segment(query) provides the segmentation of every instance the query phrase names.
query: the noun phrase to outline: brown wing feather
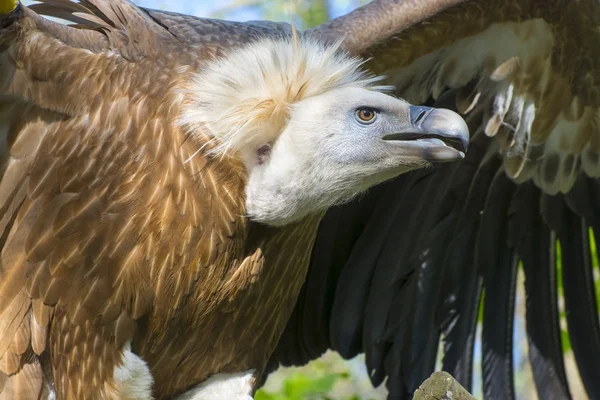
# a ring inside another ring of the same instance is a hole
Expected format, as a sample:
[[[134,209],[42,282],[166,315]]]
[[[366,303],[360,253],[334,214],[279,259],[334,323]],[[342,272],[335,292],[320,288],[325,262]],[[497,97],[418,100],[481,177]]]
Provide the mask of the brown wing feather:
[[[235,273],[231,271],[241,259],[247,227],[243,215],[243,165],[235,160],[213,162],[198,154],[186,163],[203,142],[177,131],[172,124],[178,114],[178,95],[171,90],[187,72],[176,63],[127,62],[113,52],[102,51],[103,41],[94,53],[57,39],[35,18],[29,18],[30,11],[19,8],[0,35],[1,63],[0,126],[3,136],[0,189],[0,368],[1,396],[12,398],[18,394],[34,399],[48,388],[41,364],[50,360],[58,397],[84,399],[89,392],[102,397],[119,396],[111,380],[123,346],[134,338],[137,324],[143,319],[151,353],[146,357],[154,374],[167,376],[152,359],[168,356],[173,332],[182,316],[197,321],[218,288],[225,284],[227,294],[237,286],[244,290],[261,260],[249,260]],[[163,391],[183,389],[196,382],[190,373]],[[104,15],[121,19],[126,15],[121,9],[100,9]],[[220,366],[216,364],[198,374],[218,373]],[[197,294],[198,282],[207,282],[206,289]],[[222,186],[233,196],[219,198]],[[132,47],[124,57],[139,58]],[[164,38],[160,34],[146,43]]]
[[[424,1],[414,0],[375,0],[364,6],[354,10],[347,14],[331,20],[309,30],[310,34],[316,36],[325,41],[332,42],[343,39],[343,46],[351,53],[364,55],[373,52],[373,49],[380,45],[388,45],[408,29],[419,25],[426,21],[442,18],[445,11],[463,3],[475,2],[471,0],[428,0]]]
[[[123,57],[129,60],[148,59],[165,63],[177,63],[181,65],[195,65],[207,59],[211,59],[227,50],[267,37],[286,35],[291,32],[288,23],[252,22],[243,23],[200,18],[168,12],[140,8],[127,1],[121,0],[100,1],[96,0],[84,0],[77,3],[70,0],[41,0],[39,4],[31,5],[31,9],[43,15],[65,19],[77,25],[80,29],[52,24],[34,13],[30,15],[40,27],[74,47],[81,47],[94,51],[100,51],[110,48],[118,50]]]

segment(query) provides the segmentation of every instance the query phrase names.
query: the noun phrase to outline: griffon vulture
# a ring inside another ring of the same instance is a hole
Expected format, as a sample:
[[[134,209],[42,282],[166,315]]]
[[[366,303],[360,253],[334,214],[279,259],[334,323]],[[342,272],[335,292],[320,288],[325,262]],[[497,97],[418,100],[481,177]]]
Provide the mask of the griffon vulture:
[[[595,1],[475,0],[377,0],[345,16],[299,34],[285,24],[262,22],[232,23],[139,8],[123,0],[45,0],[29,9],[11,0],[0,0],[0,130],[2,137],[0,292],[0,398],[115,398],[247,399],[276,366],[306,363],[330,348],[349,358],[363,351],[374,386],[386,380],[391,399],[407,398],[432,370],[440,337],[444,342],[444,368],[469,388],[471,380],[474,330],[483,295],[483,372],[485,397],[514,398],[511,350],[516,271],[521,261],[526,277],[529,356],[541,398],[570,398],[559,337],[555,247],[560,240],[565,303],[570,337],[580,373],[590,397],[599,398],[600,333],[592,274],[588,228],[599,229],[600,164],[598,46],[600,10]],[[462,158],[471,131],[466,159],[432,168],[421,167]],[[59,17],[72,22],[71,27],[52,22],[39,15]],[[384,93],[391,84],[397,98]]]

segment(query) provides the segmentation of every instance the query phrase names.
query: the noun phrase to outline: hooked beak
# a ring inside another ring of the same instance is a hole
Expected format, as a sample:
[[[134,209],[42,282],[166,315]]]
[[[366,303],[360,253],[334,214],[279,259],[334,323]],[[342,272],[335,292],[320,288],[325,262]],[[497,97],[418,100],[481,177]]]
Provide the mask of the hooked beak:
[[[401,141],[403,146],[412,154],[417,155],[429,161],[452,161],[464,158],[469,142],[469,131],[466,123],[462,117],[451,110],[411,105],[409,109],[409,116],[410,122],[407,127],[396,133],[385,135],[382,139],[388,141]]]

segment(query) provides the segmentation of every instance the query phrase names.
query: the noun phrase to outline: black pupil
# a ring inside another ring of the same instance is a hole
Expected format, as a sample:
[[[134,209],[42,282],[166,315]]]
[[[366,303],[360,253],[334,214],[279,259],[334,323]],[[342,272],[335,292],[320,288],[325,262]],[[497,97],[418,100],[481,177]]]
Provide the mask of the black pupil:
[[[361,112],[363,119],[371,119],[372,117],[372,111],[370,110],[365,109],[361,111]]]

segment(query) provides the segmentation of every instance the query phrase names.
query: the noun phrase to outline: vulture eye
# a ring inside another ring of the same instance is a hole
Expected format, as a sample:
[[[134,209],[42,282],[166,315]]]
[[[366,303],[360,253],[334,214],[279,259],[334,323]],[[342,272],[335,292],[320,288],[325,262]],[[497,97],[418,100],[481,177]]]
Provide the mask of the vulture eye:
[[[356,116],[358,120],[358,121],[364,124],[368,124],[372,123],[375,119],[376,115],[376,111],[374,109],[370,108],[363,107],[356,110]]]

